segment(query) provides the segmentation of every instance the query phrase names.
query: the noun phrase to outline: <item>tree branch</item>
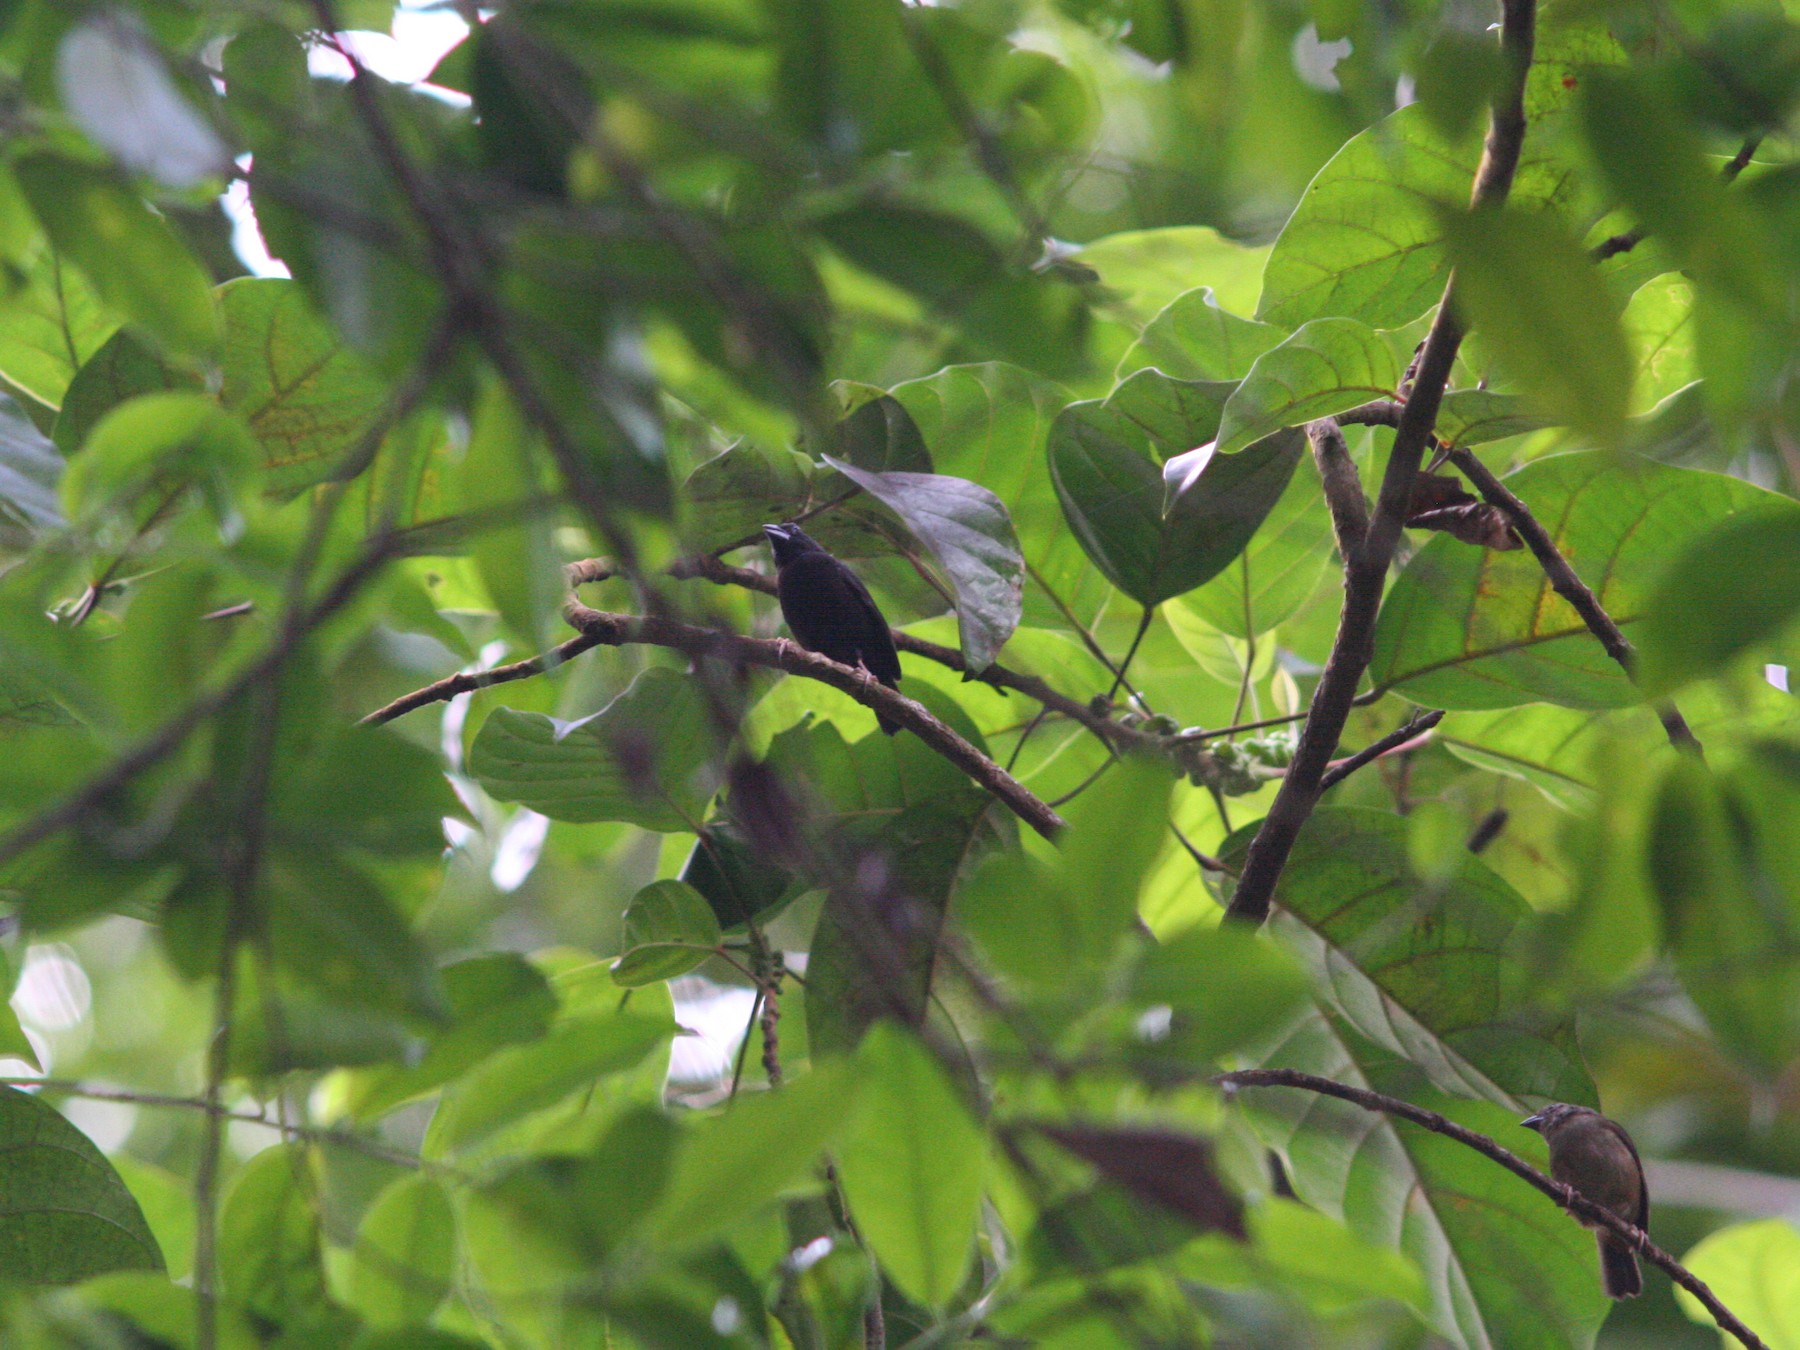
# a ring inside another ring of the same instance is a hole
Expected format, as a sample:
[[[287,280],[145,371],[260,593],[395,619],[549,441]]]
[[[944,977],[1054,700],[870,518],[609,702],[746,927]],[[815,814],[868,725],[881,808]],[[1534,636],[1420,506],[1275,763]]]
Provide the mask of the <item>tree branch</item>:
[[[1022,694],[1050,710],[1083,725],[1112,750],[1155,750],[1158,739],[1132,727],[1126,726],[1086,702],[1061,693],[1038,676],[1014,671],[997,663],[971,676],[966,660],[958,650],[895,629],[891,631],[897,650],[927,659],[963,674],[966,679]],[[537,656],[484,672],[459,672],[397,699],[360,719],[359,725],[380,725],[435,702],[447,701],[465,692],[546,673],[573,657],[602,644],[579,635]],[[771,596],[776,593],[773,579],[761,573],[724,563],[705,555],[680,559],[667,570],[676,579],[702,578],[719,585],[733,585]],[[605,560],[585,560],[566,569],[571,586],[607,580],[617,573]]]
[[[1446,452],[1449,460],[1469,479],[1486,501],[1503,512],[1514,529],[1539,562],[1554,590],[1572,606],[1606,651],[1630,677],[1634,673],[1635,649],[1589,587],[1581,580],[1549,534],[1523,501],[1467,448],[1453,447]],[[1702,748],[1672,701],[1659,703],[1656,710],[1672,746],[1699,754]]]
[[[1344,600],[1333,648],[1315,691],[1295,756],[1268,814],[1247,852],[1239,884],[1227,912],[1229,917],[1259,924],[1267,917],[1278,880],[1298,834],[1311,813],[1373,650],[1373,634],[1388,569],[1408,513],[1414,484],[1462,338],[1455,302],[1456,281],[1453,273],[1423,347],[1412,389],[1402,412],[1375,509],[1361,544],[1346,560]],[[1508,74],[1493,103],[1487,139],[1471,195],[1472,208],[1503,202],[1510,188],[1525,136],[1524,88],[1535,40],[1536,0],[1502,0],[1501,48]]]
[[[1311,445],[1341,555],[1347,561],[1361,546],[1368,532],[1368,506],[1359,474],[1351,457],[1338,421],[1328,418],[1309,423],[1305,429]]]
[[[564,610],[568,622],[596,645],[619,646],[645,643],[681,651],[694,658],[773,668],[828,684],[916,735],[998,799],[1045,838],[1054,839],[1065,823],[1060,816],[962,737],[918,703],[882,685],[866,674],[783,640],[756,639],[721,630],[703,628],[658,616],[643,617],[597,611],[572,600]]]
[[[1630,251],[1646,238],[1644,229],[1638,228],[1611,236],[1597,244],[1591,251],[1591,258],[1598,263]],[[1729,184],[1747,167],[1764,138],[1761,132],[1748,137],[1731,160],[1722,167],[1720,176],[1723,183]]]
[[[1390,1096],[1292,1069],[1257,1069],[1228,1072],[1210,1080],[1227,1089],[1254,1087],[1291,1087],[1333,1097],[1372,1112],[1396,1116],[1429,1131],[1446,1136],[1488,1157],[1537,1189],[1586,1224],[1603,1226],[1630,1244],[1634,1250],[1695,1296],[1722,1328],[1752,1350],[1769,1350],[1765,1343],[1728,1309],[1707,1286],[1637,1227],[1534,1168],[1489,1137],[1463,1127],[1440,1114]]]
[[[1444,710],[1430,710],[1416,716],[1354,755],[1333,765],[1321,779],[1320,790],[1321,794],[1341,782],[1362,767],[1402,748],[1413,748],[1413,742],[1422,744],[1432,730],[1445,716]]]

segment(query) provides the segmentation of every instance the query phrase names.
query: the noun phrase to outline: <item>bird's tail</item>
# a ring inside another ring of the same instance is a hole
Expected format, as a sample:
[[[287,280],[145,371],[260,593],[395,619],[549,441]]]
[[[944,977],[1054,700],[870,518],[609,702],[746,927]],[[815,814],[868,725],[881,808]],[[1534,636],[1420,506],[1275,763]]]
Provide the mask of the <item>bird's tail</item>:
[[[1620,1300],[1638,1295],[1642,1288],[1641,1275],[1637,1259],[1630,1247],[1614,1234],[1604,1232],[1597,1234],[1604,1290],[1610,1298]]]

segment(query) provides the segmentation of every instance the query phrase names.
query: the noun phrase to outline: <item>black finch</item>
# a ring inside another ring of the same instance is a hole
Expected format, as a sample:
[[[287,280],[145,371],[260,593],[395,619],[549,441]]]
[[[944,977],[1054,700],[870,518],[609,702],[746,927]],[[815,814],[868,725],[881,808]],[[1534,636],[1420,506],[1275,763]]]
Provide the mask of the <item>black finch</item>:
[[[764,525],[777,564],[777,594],[784,619],[799,645],[852,668],[860,666],[882,685],[897,690],[902,671],[890,628],[864,583],[847,565],[835,558],[794,524]],[[900,727],[878,713],[880,730],[892,736]]]
[[[1625,1129],[1590,1108],[1564,1103],[1553,1103],[1520,1123],[1540,1133],[1548,1143],[1552,1176],[1587,1199],[1643,1230],[1648,1226],[1648,1199],[1641,1161]],[[1603,1284],[1606,1294],[1617,1301],[1641,1293],[1641,1273],[1631,1246],[1609,1230],[1596,1229]]]

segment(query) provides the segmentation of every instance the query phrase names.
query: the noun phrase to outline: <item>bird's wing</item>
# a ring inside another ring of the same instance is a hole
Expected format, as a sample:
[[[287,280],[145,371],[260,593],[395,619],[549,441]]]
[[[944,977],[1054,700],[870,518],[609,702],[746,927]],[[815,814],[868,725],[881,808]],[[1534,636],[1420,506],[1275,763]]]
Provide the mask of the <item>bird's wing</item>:
[[[1639,1201],[1636,1213],[1631,1221],[1641,1230],[1647,1230],[1649,1209],[1648,1189],[1641,1158],[1631,1138],[1624,1128],[1608,1118],[1602,1117],[1602,1122],[1627,1149],[1638,1169],[1638,1189]]]
[[[864,582],[853,570],[844,565],[843,571],[847,591],[862,620],[863,633],[859,635],[862,663],[882,683],[892,685],[901,678],[902,670],[890,627]]]

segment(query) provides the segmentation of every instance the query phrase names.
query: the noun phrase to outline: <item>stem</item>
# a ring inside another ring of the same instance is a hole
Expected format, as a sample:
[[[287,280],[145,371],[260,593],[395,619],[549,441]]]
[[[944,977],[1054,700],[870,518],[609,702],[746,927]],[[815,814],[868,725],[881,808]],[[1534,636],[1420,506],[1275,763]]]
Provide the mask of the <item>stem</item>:
[[[1605,1227],[1629,1243],[1635,1251],[1700,1300],[1719,1325],[1751,1350],[1768,1350],[1767,1345],[1726,1307],[1708,1286],[1651,1241],[1643,1231],[1569,1187],[1543,1174],[1489,1137],[1463,1127],[1440,1114],[1393,1097],[1296,1070],[1278,1068],[1243,1070],[1218,1075],[1210,1081],[1228,1089],[1255,1087],[1289,1087],[1332,1097],[1373,1112],[1396,1116],[1429,1131],[1451,1138],[1496,1162],[1552,1199],[1588,1227]]]
[[[1114,681],[1107,694],[1107,700],[1111,701],[1126,678],[1126,674],[1154,618],[1155,606],[1146,606],[1126,655],[1116,671]]]
[[[1635,649],[1591,589],[1580,579],[1547,530],[1524,503],[1482,461],[1466,448],[1450,447],[1446,457],[1470,480],[1485,500],[1505,514],[1512,527],[1536,557],[1554,591],[1571,605],[1611,658],[1631,677],[1635,662]],[[1671,745],[1700,755],[1701,745],[1673,703],[1664,701],[1656,709]]]
[[[1313,809],[1363,674],[1373,653],[1373,635],[1388,568],[1406,520],[1414,484],[1463,335],[1456,314],[1454,273],[1424,344],[1414,385],[1401,415],[1376,506],[1365,536],[1346,560],[1344,601],[1333,649],[1315,692],[1293,763],[1246,856],[1240,881],[1227,916],[1258,925],[1267,917],[1279,878],[1295,841]],[[1501,202],[1509,190],[1525,136],[1524,88],[1534,46],[1536,11],[1534,0],[1504,0],[1501,45],[1509,73],[1494,102],[1486,145],[1471,196],[1473,208]]]

